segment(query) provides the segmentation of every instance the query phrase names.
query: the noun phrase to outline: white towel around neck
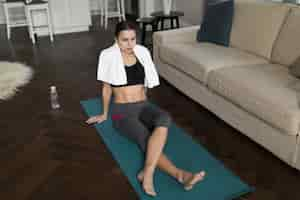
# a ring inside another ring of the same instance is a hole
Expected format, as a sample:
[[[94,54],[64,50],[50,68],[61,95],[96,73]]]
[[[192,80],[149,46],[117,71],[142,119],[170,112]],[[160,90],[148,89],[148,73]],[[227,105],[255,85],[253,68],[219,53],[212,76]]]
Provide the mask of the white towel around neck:
[[[122,85],[127,83],[127,79],[126,74],[125,67],[121,53],[120,49],[117,43],[116,43],[111,46],[101,51],[99,58],[97,77],[97,80],[106,82],[115,85]],[[148,49],[142,45],[136,44],[133,50],[135,55],[141,64],[144,68],[145,73],[145,77],[144,86],[148,88],[152,88],[159,85],[159,77],[154,64],[150,53]]]

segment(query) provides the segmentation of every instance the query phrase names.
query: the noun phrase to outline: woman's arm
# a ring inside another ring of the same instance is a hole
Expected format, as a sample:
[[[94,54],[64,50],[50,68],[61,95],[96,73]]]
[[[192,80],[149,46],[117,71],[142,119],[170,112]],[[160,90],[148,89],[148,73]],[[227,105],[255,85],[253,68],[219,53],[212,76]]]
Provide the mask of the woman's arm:
[[[109,107],[110,100],[112,95],[112,89],[110,85],[110,84],[103,82],[102,95],[103,106],[103,110],[102,114],[101,114],[94,116],[91,117],[85,122],[89,124],[96,123],[100,123],[106,120],[108,115]]]
[[[107,117],[109,109],[109,105],[112,94],[112,89],[110,85],[110,84],[103,82],[102,94],[103,108],[103,116],[104,114],[106,118]]]

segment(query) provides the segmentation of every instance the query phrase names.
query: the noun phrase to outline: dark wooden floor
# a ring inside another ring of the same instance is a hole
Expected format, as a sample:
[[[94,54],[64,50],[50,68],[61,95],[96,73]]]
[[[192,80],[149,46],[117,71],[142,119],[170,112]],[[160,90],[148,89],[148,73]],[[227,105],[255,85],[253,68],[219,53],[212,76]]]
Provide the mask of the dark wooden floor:
[[[117,164],[97,134],[95,129],[84,124],[86,117],[79,104],[80,100],[91,98],[100,95],[101,84],[96,81],[96,74],[99,51],[111,44],[113,37],[113,27],[106,31],[93,26],[89,32],[61,35],[56,36],[52,45],[46,37],[40,38],[34,47],[31,43],[25,29],[20,28],[13,31],[12,40],[8,43],[5,33],[5,26],[0,27],[0,60],[19,61],[32,66],[35,71],[34,79],[27,85],[20,90],[14,98],[8,101],[0,102],[0,198],[4,200],[16,200],[79,199],[118,199],[129,200],[138,199],[136,193],[120,170]],[[149,98],[171,114],[175,122],[189,133],[197,141],[205,146],[211,153],[245,181],[256,188],[256,192],[240,198],[250,200],[293,200],[300,199],[300,173],[284,163],[240,133],[229,126],[205,109],[182,94],[161,78],[161,86],[149,91]],[[52,83],[57,86],[62,107],[61,111],[55,112],[50,110],[49,95],[49,87]]]

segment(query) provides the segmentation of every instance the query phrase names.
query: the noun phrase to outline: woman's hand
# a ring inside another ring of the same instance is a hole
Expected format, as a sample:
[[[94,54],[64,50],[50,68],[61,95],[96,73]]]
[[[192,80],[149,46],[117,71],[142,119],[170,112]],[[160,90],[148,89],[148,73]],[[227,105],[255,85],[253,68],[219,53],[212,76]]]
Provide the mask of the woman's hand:
[[[90,117],[90,118],[85,122],[89,124],[96,123],[101,123],[107,119],[107,116],[104,114],[100,114],[102,115],[98,115]]]

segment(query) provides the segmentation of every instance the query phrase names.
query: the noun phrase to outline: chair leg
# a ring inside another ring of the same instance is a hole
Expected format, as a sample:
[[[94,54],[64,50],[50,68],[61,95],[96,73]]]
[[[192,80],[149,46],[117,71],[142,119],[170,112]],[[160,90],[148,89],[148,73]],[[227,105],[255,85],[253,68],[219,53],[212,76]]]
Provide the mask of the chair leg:
[[[8,23],[6,27],[7,27],[7,37],[9,41],[10,39],[11,33],[11,29],[9,25]]]
[[[46,9],[47,15],[47,20],[49,33],[50,37],[50,41],[53,42],[54,38],[53,37],[53,33],[51,19],[49,11],[49,9]]]
[[[32,41],[32,32],[31,27],[29,21],[29,17],[26,12],[27,27],[29,36],[29,37]]]
[[[154,27],[154,31],[158,31],[159,29],[159,20],[160,22],[159,18],[155,17],[153,23]]]
[[[31,31],[31,39],[33,44],[35,44],[36,40],[35,39],[35,35],[33,31],[33,28]]]
[[[176,17],[175,20],[176,20],[176,24],[177,28],[180,28],[179,19],[179,17]]]
[[[103,1],[105,0],[101,0],[99,1],[100,13],[100,26],[102,27],[104,24],[104,18],[103,20],[104,14],[104,2]]]
[[[104,8],[105,12],[104,10],[105,26],[104,24],[105,28],[106,29],[107,29],[108,21],[108,0],[104,0],[104,4],[105,4]]]
[[[29,37],[31,40],[31,32],[29,24],[28,23],[27,28]],[[28,20],[27,19],[27,21],[28,21]]]
[[[35,44],[36,40],[35,39],[35,35],[32,29],[31,34],[32,43]]]
[[[33,44],[35,44],[35,39],[33,27],[32,21],[32,17],[31,12],[28,8],[26,11],[26,15],[28,22],[29,29],[30,33],[30,37],[32,41]]]
[[[121,3],[122,15],[124,22],[126,20],[125,13],[125,7],[124,0],[121,0]]]
[[[116,0],[117,2],[117,10],[118,14],[119,22],[122,21],[122,15],[121,11],[120,0]]]
[[[164,30],[164,18],[161,18],[160,20],[161,26],[161,30]]]
[[[152,23],[152,32],[154,32],[158,31],[158,23],[155,19]]]
[[[141,41],[144,46],[145,43],[146,29],[146,24],[144,23],[142,23],[142,36],[141,40],[143,41]]]
[[[4,11],[6,23],[7,37],[9,41],[10,39],[11,33],[10,26],[9,13],[7,5],[4,3]]]
[[[174,18],[170,18],[171,28],[172,29],[174,29],[174,20],[173,22]]]

